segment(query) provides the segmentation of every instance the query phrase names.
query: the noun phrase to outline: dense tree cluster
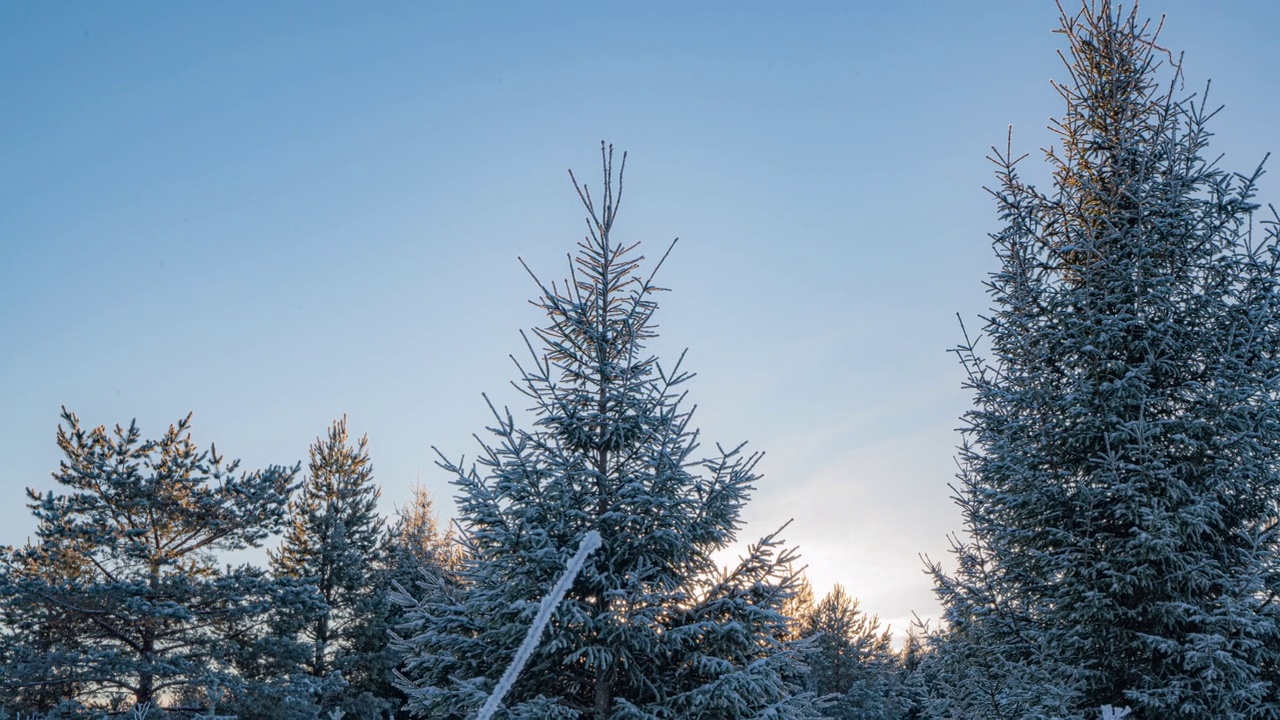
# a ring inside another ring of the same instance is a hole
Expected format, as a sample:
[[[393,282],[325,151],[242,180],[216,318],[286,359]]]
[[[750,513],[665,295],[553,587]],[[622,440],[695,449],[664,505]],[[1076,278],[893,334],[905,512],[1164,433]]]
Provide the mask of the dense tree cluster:
[[[440,457],[458,492],[455,524],[443,531],[424,489],[392,518],[382,518],[367,438],[352,439],[343,416],[310,446],[308,463],[247,472],[191,439],[191,415],[149,441],[136,425],[87,428],[65,408],[58,429],[58,492],[27,491],[37,533],[23,548],[0,548],[0,718],[384,718],[626,720],[933,720],[1280,719],[1280,234],[1275,223],[1253,222],[1255,179],[1219,169],[1207,151],[1211,111],[1203,97],[1184,93],[1180,64],[1136,12],[1092,0],[1061,15],[1069,81],[1057,84],[1067,111],[1054,125],[1062,146],[1046,152],[1053,188],[1043,193],[1023,180],[1012,151],[996,152],[1000,230],[992,235],[1000,266],[987,283],[993,302],[982,336],[957,348],[976,402],[967,416],[955,494],[966,528],[954,541],[954,569],[928,564],[944,613],[940,627],[913,626],[902,645],[840,585],[818,600],[776,531],[749,546],[736,566],[720,567],[712,557],[737,541],[760,456],[734,444],[703,455],[683,386],[691,374],[645,351],[655,332],[657,263],[613,238],[626,162],[601,145],[603,183],[597,196],[573,179],[587,215],[587,231],[562,283],[535,282],[547,324],[532,331],[516,384],[531,406],[520,415],[491,404],[494,420],[473,466]],[[226,564],[226,554],[268,545],[265,566]]]

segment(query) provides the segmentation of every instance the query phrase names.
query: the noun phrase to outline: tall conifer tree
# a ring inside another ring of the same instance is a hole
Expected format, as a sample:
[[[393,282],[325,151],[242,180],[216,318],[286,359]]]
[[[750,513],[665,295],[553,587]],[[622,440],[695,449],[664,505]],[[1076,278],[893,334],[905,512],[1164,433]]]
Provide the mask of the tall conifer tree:
[[[524,428],[507,412],[495,412],[494,444],[484,446],[478,469],[443,463],[456,477],[464,553],[457,592],[429,598],[409,613],[404,649],[412,711],[427,718],[471,718],[495,686],[547,594],[586,533],[596,530],[604,542],[588,559],[504,703],[504,718],[807,718],[810,702],[794,685],[793,657],[783,641],[788,621],[779,611],[796,583],[774,537],[753,546],[739,568],[720,573],[711,556],[736,538],[740,511],[756,478],[756,457],[735,446],[706,461],[696,459],[697,438],[680,387],[690,376],[679,367],[665,368],[642,348],[654,336],[655,284],[640,273],[643,257],[611,236],[622,189],[621,168],[615,179],[611,149],[602,148],[604,187],[598,197],[578,187],[588,213],[588,234],[571,263],[571,277],[564,285],[539,285],[549,325],[537,331],[518,385],[533,402],[532,427]]]
[[[399,705],[399,699],[375,696],[374,691],[389,690],[388,678],[369,673],[370,668],[385,668],[386,637],[370,638],[369,626],[384,627],[380,620],[389,611],[390,603],[383,583],[385,523],[376,510],[380,491],[374,480],[366,436],[350,442],[345,415],[309,447],[308,475],[290,504],[290,522],[280,546],[270,557],[275,574],[308,583],[316,589],[325,606],[301,620],[303,638],[310,650],[305,666],[308,673],[321,680],[339,672],[346,686],[321,702],[340,706],[350,717],[381,717],[382,711]]]
[[[1210,112],[1203,98],[1183,94],[1180,62],[1156,44],[1157,33],[1136,14],[1097,0],[1075,14],[1061,13],[1070,81],[1057,85],[1067,110],[1055,126],[1062,148],[1048,151],[1054,190],[1045,195],[1022,181],[1011,153],[997,154],[1000,184],[994,192],[1004,227],[992,237],[1001,265],[988,284],[995,306],[986,323],[990,360],[968,342],[958,350],[977,398],[968,420],[957,494],[969,537],[955,546],[958,566],[953,575],[933,567],[948,626],[925,670],[934,683],[934,709],[944,717],[1095,718],[1101,705],[1128,706],[1139,720],[1276,717],[1277,605],[1265,584],[1277,556],[1276,510],[1280,492],[1280,300],[1276,234],[1256,232],[1251,220],[1255,177],[1228,173],[1206,159]]]

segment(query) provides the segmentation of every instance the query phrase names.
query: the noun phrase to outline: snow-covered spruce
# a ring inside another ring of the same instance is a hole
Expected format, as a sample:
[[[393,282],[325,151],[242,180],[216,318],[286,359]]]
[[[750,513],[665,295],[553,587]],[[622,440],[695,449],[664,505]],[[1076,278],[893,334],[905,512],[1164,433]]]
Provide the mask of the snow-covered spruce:
[[[555,612],[547,633],[504,700],[503,718],[798,718],[814,716],[810,700],[794,683],[797,661],[783,639],[788,626],[779,609],[793,590],[794,577],[784,569],[791,556],[772,535],[753,547],[739,567],[725,573],[717,569],[711,554],[733,542],[758,458],[735,447],[706,460],[696,459],[697,435],[682,404],[681,384],[690,376],[678,367],[664,368],[642,348],[653,335],[656,285],[638,272],[643,258],[610,237],[623,185],[621,168],[614,179],[611,148],[602,148],[604,188],[598,199],[575,182],[588,213],[589,234],[571,262],[571,277],[563,286],[538,283],[549,325],[536,331],[518,385],[533,402],[533,427],[519,427],[509,413],[496,411],[492,436],[475,469],[444,461],[460,492],[457,501],[465,555],[456,583],[428,595],[409,610],[398,647],[405,655],[404,676],[412,712],[424,718],[471,718],[494,688],[572,550],[589,531],[599,532],[602,541]]]
[[[1252,223],[1254,178],[1227,173],[1205,159],[1211,109],[1183,91],[1180,68],[1138,16],[1100,0],[1062,18],[1062,32],[1070,45],[1069,82],[1057,86],[1068,107],[1057,125],[1062,149],[1048,152],[1055,188],[1047,195],[1022,182],[1012,153],[997,154],[1000,184],[994,192],[1004,228],[992,237],[1001,265],[988,284],[995,306],[985,325],[990,360],[968,341],[958,350],[977,400],[968,417],[957,494],[968,534],[955,544],[956,572],[933,569],[948,623],[924,669],[938,717],[1097,718],[1099,706],[1131,707],[1133,720],[1277,717],[1278,630],[1276,509],[1280,496],[1280,276],[1275,228],[1261,233]]]
[[[569,561],[564,572],[553,588],[542,600],[537,614],[517,652],[499,680],[494,690],[479,711],[476,720],[490,720],[497,711],[504,697],[514,684],[527,661],[536,648],[556,608],[581,571],[586,559],[602,543],[597,531],[589,531],[583,538],[575,554]]]

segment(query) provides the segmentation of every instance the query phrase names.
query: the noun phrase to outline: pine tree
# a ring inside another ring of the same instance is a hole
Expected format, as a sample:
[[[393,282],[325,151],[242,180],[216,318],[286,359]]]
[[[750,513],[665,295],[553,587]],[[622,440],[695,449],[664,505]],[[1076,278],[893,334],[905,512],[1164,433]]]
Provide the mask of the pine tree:
[[[0,675],[0,708],[16,711],[52,711],[65,700],[82,696],[84,683],[78,681],[78,676],[64,659],[65,649],[77,642],[76,617],[72,612],[44,602],[40,596],[15,592],[23,577],[38,577],[49,583],[75,583],[89,577],[88,564],[82,553],[56,550],[51,543],[48,547],[51,552],[35,557],[28,553],[18,554],[6,548],[0,568]]]
[[[919,720],[930,717],[928,683],[922,668],[931,656],[932,649],[928,642],[929,634],[928,622],[916,617],[910,625],[897,661],[901,679],[899,696],[902,720]]]
[[[1,695],[28,712],[110,700],[159,706],[194,693],[213,678],[235,685],[237,677],[224,658],[233,653],[239,639],[259,626],[278,597],[276,586],[260,570],[250,567],[219,567],[216,552],[256,546],[283,522],[284,510],[297,470],[279,466],[237,475],[237,462],[226,463],[214,448],[201,452],[190,438],[190,414],[156,440],[142,441],[136,422],[110,433],[102,426],[85,431],[76,416],[64,409],[56,440],[65,456],[54,476],[68,494],[28,492],[38,524],[35,543],[5,552],[0,577],[0,618],[18,646],[10,648],[0,672]]]
[[[422,485],[414,485],[410,503],[398,509],[395,523],[388,532],[384,564],[375,580],[390,591],[379,596],[379,605],[366,613],[379,621],[365,624],[364,643],[368,648],[381,650],[375,656],[371,652],[367,670],[368,676],[377,680],[371,685],[379,697],[393,698],[397,717],[409,718],[405,704],[409,698],[396,683],[397,670],[401,660],[401,652],[388,640],[398,632],[402,634],[416,629],[412,619],[406,620],[406,609],[418,607],[429,598],[440,598],[453,591],[456,571],[461,561],[461,555],[451,532],[441,531],[430,494]]]
[[[333,696],[321,698],[322,704],[339,707],[352,718],[377,718],[400,702],[374,693],[388,688],[390,665],[386,653],[387,636],[377,637],[371,625],[385,631],[382,621],[391,606],[381,575],[384,565],[385,523],[376,510],[380,492],[373,479],[367,436],[351,444],[345,416],[331,425],[325,437],[319,438],[309,448],[308,474],[289,505],[290,521],[279,548],[270,556],[274,574],[312,585],[324,603],[321,608],[301,620],[301,634],[310,651],[304,664],[306,672],[318,680],[330,679],[335,673],[343,679]],[[389,676],[382,678],[369,672],[375,668],[386,668]]]
[[[432,498],[424,487],[416,485],[409,505],[398,509],[396,522],[389,534],[387,575],[386,582],[391,588],[392,609],[387,622],[389,629],[398,627],[407,622],[413,626],[414,620],[406,615],[406,609],[416,608],[429,601],[455,598],[460,586],[459,572],[462,568],[464,553],[452,531],[440,529]]]
[[[696,460],[697,433],[689,428],[692,412],[681,407],[686,371],[664,368],[642,348],[654,335],[655,284],[639,274],[643,257],[611,237],[622,189],[622,171],[613,176],[612,149],[601,146],[605,183],[600,201],[574,181],[588,212],[588,229],[564,286],[539,284],[549,324],[528,341],[532,362],[521,371],[520,388],[534,403],[532,429],[521,428],[510,413],[495,411],[494,444],[484,444],[478,468],[446,461],[441,464],[455,476],[464,557],[455,594],[427,599],[409,611],[409,626],[418,630],[397,645],[406,653],[406,686],[414,713],[431,718],[468,718],[486,699],[524,637],[543,597],[565,571],[566,562],[589,532],[598,531],[604,544],[590,556],[504,703],[506,718],[808,718],[810,701],[790,681],[795,672],[793,655],[781,640],[789,622],[779,611],[796,582],[785,566],[792,558],[772,535],[751,548],[737,568],[719,572],[711,556],[735,538],[758,458],[735,446],[708,460]]]
[[[805,636],[806,628],[806,620],[811,616],[815,609],[815,602],[812,584],[801,571],[797,576],[794,592],[782,606],[781,612],[790,622],[784,640],[797,640]]]
[[[878,617],[866,615],[859,607],[858,601],[850,597],[841,585],[837,585],[801,618],[801,636],[810,640],[811,645],[805,655],[808,685],[818,696],[832,698],[827,713],[834,719],[892,720],[902,715],[906,703],[900,698],[902,677],[889,628],[881,629]]]
[[[461,551],[451,531],[441,530],[431,494],[421,485],[415,485],[412,489],[411,501],[404,507],[398,509],[395,525],[390,530],[388,543],[389,563],[395,574],[395,578],[405,589],[413,587],[423,572],[434,573],[443,570],[456,570],[462,560]]]
[[[1100,706],[1132,707],[1134,720],[1276,717],[1277,606],[1264,583],[1277,558],[1276,517],[1280,452],[1280,305],[1277,234],[1254,235],[1251,217],[1256,176],[1229,174],[1205,159],[1210,112],[1203,97],[1181,96],[1181,63],[1155,44],[1158,30],[1100,0],[1062,18],[1071,81],[1057,86],[1067,111],[1055,125],[1062,149],[1047,152],[1055,189],[1044,195],[1020,179],[1012,152],[997,153],[1000,185],[994,192],[1004,228],[992,236],[1001,265],[988,284],[995,306],[985,325],[990,361],[969,341],[959,349],[977,405],[968,415],[957,492],[968,536],[955,544],[957,568],[951,575],[932,567],[948,625],[925,666],[934,684],[934,710],[943,717],[1096,717]]]

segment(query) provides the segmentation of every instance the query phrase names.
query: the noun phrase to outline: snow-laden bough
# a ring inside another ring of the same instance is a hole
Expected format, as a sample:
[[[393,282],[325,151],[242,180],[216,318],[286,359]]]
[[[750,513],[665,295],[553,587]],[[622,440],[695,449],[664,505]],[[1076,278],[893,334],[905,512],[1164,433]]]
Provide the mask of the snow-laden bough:
[[[537,647],[541,633],[549,622],[555,607],[559,604],[580,571],[586,559],[601,543],[601,538],[598,532],[591,530],[584,536],[574,556],[569,560],[564,573],[554,587],[542,600],[539,611],[518,651],[491,694],[479,711],[476,720],[489,720],[499,707],[502,699],[514,683],[523,667]]]

